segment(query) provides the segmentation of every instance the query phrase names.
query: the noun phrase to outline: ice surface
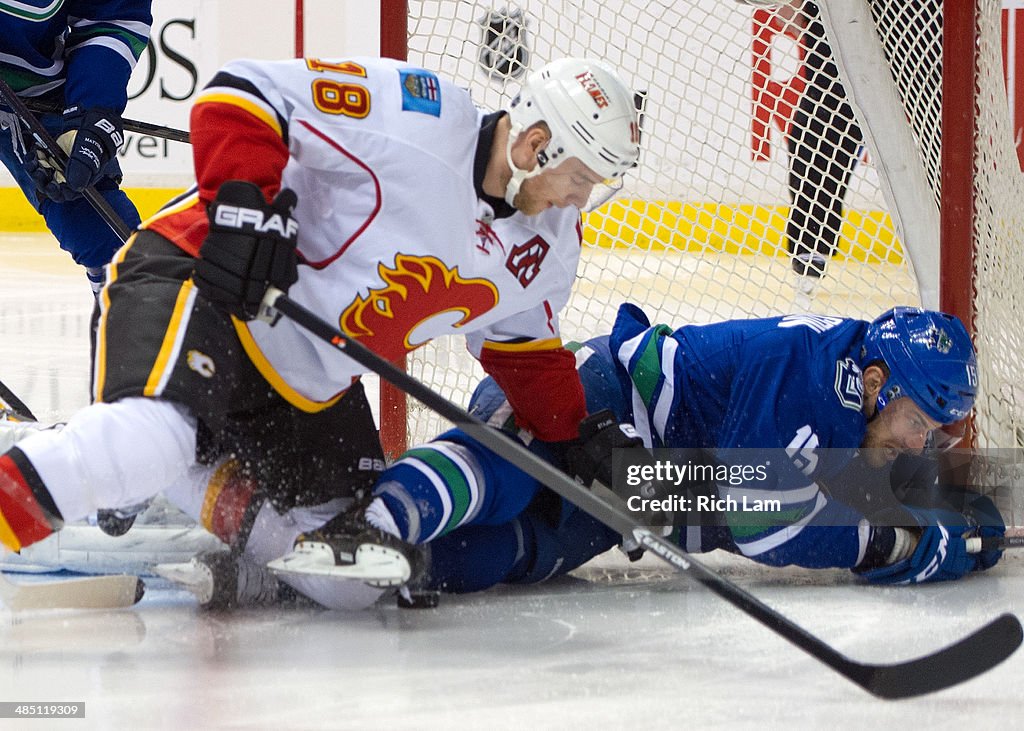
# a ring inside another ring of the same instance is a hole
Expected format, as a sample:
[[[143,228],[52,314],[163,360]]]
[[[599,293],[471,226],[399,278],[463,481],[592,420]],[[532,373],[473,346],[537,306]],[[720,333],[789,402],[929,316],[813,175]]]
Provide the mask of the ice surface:
[[[554,583],[443,598],[437,610],[398,610],[390,601],[366,612],[344,613],[302,608],[211,614],[200,612],[189,595],[153,579],[143,601],[131,610],[12,613],[0,607],[0,701],[86,702],[86,720],[0,721],[0,728],[219,729],[523,729],[891,728],[1019,728],[1024,679],[1024,654],[1019,652],[987,675],[932,696],[901,702],[878,701],[710,593],[671,573],[652,557],[632,565],[613,553]],[[844,653],[866,663],[903,661],[951,643],[1004,611],[1024,614],[1024,559],[1014,556],[992,571],[954,584],[903,589],[863,586],[844,572],[767,569],[735,557],[709,556],[707,563]],[[0,237],[0,377],[44,419],[63,418],[87,402],[87,323],[90,295],[84,276],[47,237]]]

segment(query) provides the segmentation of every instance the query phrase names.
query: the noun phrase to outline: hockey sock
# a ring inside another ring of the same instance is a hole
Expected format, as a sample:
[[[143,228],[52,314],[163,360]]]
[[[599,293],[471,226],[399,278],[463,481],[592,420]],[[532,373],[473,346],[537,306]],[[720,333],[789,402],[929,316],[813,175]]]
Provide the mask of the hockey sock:
[[[479,502],[480,492],[475,472],[469,468],[462,445],[439,441],[409,451],[383,473],[373,493],[387,509],[394,522],[397,537],[414,544],[428,542],[457,528],[474,515]],[[379,528],[391,533],[383,523]]]
[[[105,271],[103,267],[90,267],[86,268],[87,277],[94,296],[98,296],[100,291],[104,285],[105,281]]]
[[[230,546],[234,546],[244,542],[247,538],[262,500],[254,501],[257,485],[256,480],[242,473],[239,463],[234,460],[227,460],[216,469],[207,486],[200,515],[200,522],[206,529]]]
[[[0,457],[0,543],[12,551],[17,551],[41,540],[62,527],[62,518],[51,497],[32,465],[19,449],[14,448]]]

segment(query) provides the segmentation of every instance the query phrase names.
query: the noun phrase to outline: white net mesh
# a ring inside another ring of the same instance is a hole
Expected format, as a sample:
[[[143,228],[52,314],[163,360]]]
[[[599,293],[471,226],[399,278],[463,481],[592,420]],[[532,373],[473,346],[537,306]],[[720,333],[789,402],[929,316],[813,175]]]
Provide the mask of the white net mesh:
[[[979,353],[980,395],[976,410],[977,443],[981,447],[1003,448],[1024,446],[1024,426],[1022,410],[1024,365],[1020,356],[1023,341],[1020,327],[1014,323],[1021,301],[1024,267],[1020,258],[1022,217],[1021,213],[1022,187],[1021,172],[1007,103],[1003,59],[1002,3],[998,0],[978,0],[977,60],[976,133],[973,182],[974,236],[974,294],[976,342]],[[874,18],[921,154],[921,159],[937,202],[942,200],[940,175],[942,90],[941,86],[942,48],[941,6],[939,2],[902,3],[891,0],[871,3]]]
[[[1024,258],[1024,218],[1021,206],[1024,199],[1024,187],[1010,118],[1008,114],[1002,66],[1002,37],[999,0],[984,0],[980,26],[978,84],[978,134],[976,145],[974,185],[975,231],[975,279],[976,341],[981,362],[981,396],[977,409],[978,430],[984,447],[1024,447],[1024,337],[1019,318],[1024,308]]]
[[[817,95],[806,118],[824,117],[844,135],[802,135],[804,168],[796,173],[796,191],[804,196],[805,220],[793,223],[792,238],[803,241],[803,252],[832,252],[822,278],[799,276],[791,265],[786,233],[790,202],[786,129],[798,105],[812,51],[800,48],[800,30],[770,12],[720,0],[677,2],[629,0],[523,0],[516,5],[450,0],[410,1],[409,60],[458,79],[483,107],[504,108],[519,87],[519,71],[564,56],[596,56],[614,65],[632,87],[646,96],[641,163],[616,201],[586,217],[585,249],[574,296],[561,318],[564,339],[582,339],[609,331],[617,306],[625,300],[640,304],[654,320],[673,325],[808,311],[872,318],[894,304],[918,304],[918,289],[889,218],[873,166],[863,151],[848,108],[834,103],[837,91],[816,74]],[[463,404],[482,373],[460,341],[433,342],[410,357],[409,371]],[[431,438],[447,425],[410,402],[409,443]],[[834,192],[847,186],[842,219],[832,219]],[[828,229],[840,232],[831,241]]]

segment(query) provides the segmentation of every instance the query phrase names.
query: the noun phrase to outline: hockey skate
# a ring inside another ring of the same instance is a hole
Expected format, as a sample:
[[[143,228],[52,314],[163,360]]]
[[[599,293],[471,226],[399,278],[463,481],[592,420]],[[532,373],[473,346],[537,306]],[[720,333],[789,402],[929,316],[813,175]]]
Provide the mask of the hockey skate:
[[[127,533],[135,523],[137,517],[149,507],[152,501],[146,501],[126,508],[108,509],[99,509],[96,514],[96,524],[107,536],[118,537]]]
[[[268,566],[278,577],[301,593],[330,608],[358,609],[370,606],[388,589],[400,589],[399,605],[408,607],[436,606],[436,594],[431,592],[411,591],[409,587],[418,585],[423,578],[427,562],[425,548],[407,543],[367,522],[365,514],[368,501],[361,500],[317,531],[299,536],[291,553],[270,562]]]
[[[791,261],[793,272],[793,308],[795,312],[808,313],[812,311],[814,300],[825,272],[826,262],[825,258],[818,253],[802,254],[794,256]]]
[[[229,551],[215,551],[199,554],[187,563],[159,564],[153,568],[154,573],[189,591],[197,598],[200,608],[208,610],[219,610],[279,605],[295,603],[297,597],[294,591],[280,582],[269,569],[243,555],[239,556]]]

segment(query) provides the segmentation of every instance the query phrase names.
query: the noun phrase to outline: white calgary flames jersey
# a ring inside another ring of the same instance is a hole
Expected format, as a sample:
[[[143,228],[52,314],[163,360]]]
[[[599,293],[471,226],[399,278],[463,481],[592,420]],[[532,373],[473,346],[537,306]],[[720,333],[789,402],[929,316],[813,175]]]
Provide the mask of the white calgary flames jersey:
[[[550,209],[534,218],[518,214],[486,224],[493,211],[478,199],[473,176],[481,117],[467,92],[427,71],[386,59],[356,58],[347,60],[238,61],[227,64],[197,99],[193,117],[193,138],[202,130],[196,119],[214,120],[220,134],[230,134],[234,118],[243,126],[262,125],[241,147],[248,160],[201,164],[196,152],[198,192],[209,196],[224,179],[278,162],[280,185],[297,193],[299,276],[288,295],[385,358],[395,359],[436,337],[476,332],[475,352],[485,339],[547,341],[547,347],[559,347],[557,314],[568,298],[581,251],[578,209]],[[258,321],[237,325],[245,349],[264,375],[284,397],[300,408],[314,410],[338,397],[364,368],[284,317],[274,326]],[[180,204],[146,225],[161,233],[188,228],[192,239],[197,228],[172,223],[190,216]],[[268,132],[265,154],[256,146],[262,133]],[[267,187],[266,173],[246,177]],[[189,205],[195,215],[197,197]]]

